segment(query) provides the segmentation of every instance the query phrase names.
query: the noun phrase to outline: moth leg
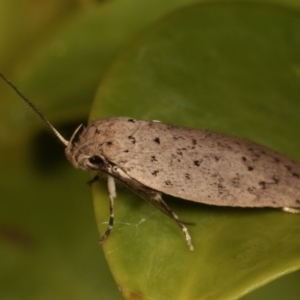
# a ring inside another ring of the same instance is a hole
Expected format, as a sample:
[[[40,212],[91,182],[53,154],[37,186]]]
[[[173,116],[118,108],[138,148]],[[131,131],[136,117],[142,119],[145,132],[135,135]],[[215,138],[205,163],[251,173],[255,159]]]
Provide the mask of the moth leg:
[[[87,184],[91,186],[91,185],[99,179],[99,177],[100,176],[96,175],[88,181]]]
[[[107,184],[109,197],[110,203],[110,216],[107,229],[103,235],[100,240],[100,244],[103,244],[110,234],[111,231],[113,227],[114,221],[114,200],[116,197],[116,189],[115,182],[114,178],[108,175],[107,178]]]
[[[163,200],[159,192],[148,187],[143,185],[134,179],[129,176],[121,169],[115,166],[114,166],[107,172],[115,175],[113,176],[118,179],[122,183],[129,188],[138,195],[145,200],[148,201],[156,207],[161,211],[174,220],[182,230],[185,236],[188,245],[190,250],[195,250],[192,244],[191,237],[184,223],[180,221],[178,217],[169,207]],[[115,185],[113,179],[111,179],[113,182],[114,193],[110,193],[115,196]],[[110,232],[111,228],[106,230]],[[113,203],[113,196],[111,202]]]
[[[180,221],[178,217],[170,208],[164,201],[159,193],[156,193],[153,197],[153,198],[148,199],[152,204],[158,208],[167,215],[172,218],[176,222],[183,232],[185,236],[186,240],[190,250],[193,251],[194,249],[192,242],[191,237],[186,226]]]
[[[299,210],[294,208],[288,207],[284,207],[281,209],[285,212],[294,213],[295,214],[299,214],[300,212]]]

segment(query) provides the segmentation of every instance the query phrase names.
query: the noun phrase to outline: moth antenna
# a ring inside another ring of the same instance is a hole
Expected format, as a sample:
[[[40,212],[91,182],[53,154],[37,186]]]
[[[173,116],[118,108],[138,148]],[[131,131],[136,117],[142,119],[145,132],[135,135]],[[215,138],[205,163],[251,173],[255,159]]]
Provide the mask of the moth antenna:
[[[72,142],[76,135],[83,125],[82,124],[78,126],[72,135],[70,139],[69,144],[72,144]]]
[[[63,137],[54,127],[50,122],[25,95],[23,95],[13,83],[1,73],[0,74],[0,75],[5,82],[25,101],[32,109],[44,122],[62,143],[66,146],[70,145],[69,144],[69,143],[70,142],[65,139]]]

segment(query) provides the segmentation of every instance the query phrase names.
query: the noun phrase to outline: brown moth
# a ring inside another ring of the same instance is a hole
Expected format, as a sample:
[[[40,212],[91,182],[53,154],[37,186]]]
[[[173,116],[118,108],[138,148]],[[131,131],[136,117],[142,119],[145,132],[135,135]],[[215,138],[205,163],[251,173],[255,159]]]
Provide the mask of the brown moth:
[[[68,159],[76,168],[95,171],[106,175],[110,205],[110,218],[108,227],[101,239],[102,244],[109,235],[113,226],[114,216],[114,199],[116,195],[115,180],[128,187],[142,198],[148,201],[174,220],[182,228],[190,250],[193,250],[191,238],[185,225],[162,199],[162,193],[186,200],[218,206],[247,207],[269,207],[280,208],[287,212],[300,213],[292,207],[300,207],[300,165],[294,162],[288,158],[265,147],[246,140],[222,134],[170,125],[155,121],[144,121],[126,117],[109,118],[93,122],[79,134],[77,141],[73,141],[81,126],[77,128],[69,141],[65,140],[46,118],[37,109],[11,82],[0,73],[1,77],[24,99],[43,120],[66,147],[65,152]],[[99,176],[95,176],[90,182],[97,180]]]

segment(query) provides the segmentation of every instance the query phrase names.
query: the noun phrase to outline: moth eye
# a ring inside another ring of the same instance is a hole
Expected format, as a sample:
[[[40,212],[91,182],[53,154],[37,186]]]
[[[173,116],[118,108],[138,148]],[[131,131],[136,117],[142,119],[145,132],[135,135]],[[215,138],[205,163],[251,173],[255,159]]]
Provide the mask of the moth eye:
[[[104,162],[99,156],[95,155],[93,156],[92,156],[88,159],[91,164],[98,165],[103,164]]]

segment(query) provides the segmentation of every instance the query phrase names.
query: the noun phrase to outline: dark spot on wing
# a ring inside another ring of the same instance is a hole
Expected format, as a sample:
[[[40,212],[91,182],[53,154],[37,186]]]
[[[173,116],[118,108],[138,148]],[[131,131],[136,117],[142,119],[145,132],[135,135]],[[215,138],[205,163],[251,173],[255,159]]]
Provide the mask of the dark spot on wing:
[[[288,170],[286,171],[291,171],[291,166],[286,165],[285,168]]]
[[[109,141],[105,143],[107,144],[105,145],[109,146],[113,145],[113,142],[111,141]]]
[[[232,183],[233,187],[234,187],[238,188],[240,185],[240,177],[238,173],[235,175],[237,176],[232,179]]]
[[[160,140],[157,136],[154,140],[154,142],[157,142],[155,143],[160,144]]]
[[[132,144],[135,144],[136,142],[136,141],[135,137],[131,136],[128,136],[128,139],[131,140]]]
[[[135,120],[133,119],[129,119],[126,121],[133,123],[135,123]]]
[[[152,155],[154,156],[151,156],[151,162],[157,161],[156,156]]]
[[[175,141],[178,140],[185,140],[185,137],[181,136],[173,136],[173,138]]]
[[[201,162],[198,160],[194,160],[194,165],[196,166],[200,166]]]
[[[225,191],[225,186],[223,184],[219,183],[217,185],[218,189],[218,193],[220,197]]]
[[[152,175],[157,176],[157,174],[160,172],[158,170],[154,170],[152,173]]]
[[[264,181],[260,181],[259,184],[260,185],[262,189],[266,189],[266,182]]]
[[[255,195],[256,193],[257,188],[256,190],[256,188],[252,186],[253,187],[248,187],[247,189],[249,193]]]
[[[182,149],[177,149],[176,153],[181,156],[183,155],[182,151],[180,150]]]
[[[253,171],[253,167],[249,166],[248,167],[248,171]]]

